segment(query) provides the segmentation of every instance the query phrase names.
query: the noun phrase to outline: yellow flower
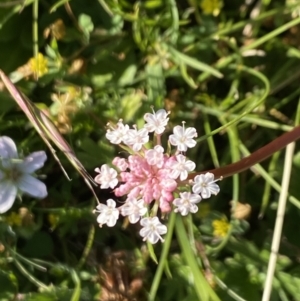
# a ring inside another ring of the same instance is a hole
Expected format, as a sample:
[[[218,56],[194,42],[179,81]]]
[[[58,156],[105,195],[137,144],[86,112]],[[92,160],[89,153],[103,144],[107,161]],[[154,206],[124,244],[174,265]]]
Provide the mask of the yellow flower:
[[[47,62],[48,64],[47,58],[44,57],[43,54],[39,53],[38,54],[37,56],[30,59],[28,63],[30,67],[32,73],[35,74],[36,77],[41,77],[48,72]]]
[[[17,212],[11,212],[5,219],[8,224],[12,226],[21,226],[22,224],[22,219],[21,215],[16,213]]]
[[[212,223],[212,225],[214,230],[213,231],[213,235],[216,237],[225,237],[229,229],[230,225],[225,217],[221,218],[223,219],[215,220]]]
[[[204,14],[217,16],[219,14],[223,4],[222,1],[218,0],[202,0],[200,6]]]

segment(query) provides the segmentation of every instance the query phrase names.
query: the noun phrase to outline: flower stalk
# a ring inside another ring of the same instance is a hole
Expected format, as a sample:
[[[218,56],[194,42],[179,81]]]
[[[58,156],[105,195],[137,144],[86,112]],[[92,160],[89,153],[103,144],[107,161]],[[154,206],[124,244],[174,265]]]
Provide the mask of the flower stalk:
[[[248,169],[254,165],[263,161],[278,151],[284,148],[289,144],[300,139],[300,126],[296,126],[292,131],[285,133],[274,140],[268,144],[262,147],[248,156],[238,161],[228,165],[214,169],[206,171],[196,172],[189,174],[187,179],[193,179],[195,176],[207,173],[208,172],[213,173],[216,179],[221,177],[225,178],[244,171]]]

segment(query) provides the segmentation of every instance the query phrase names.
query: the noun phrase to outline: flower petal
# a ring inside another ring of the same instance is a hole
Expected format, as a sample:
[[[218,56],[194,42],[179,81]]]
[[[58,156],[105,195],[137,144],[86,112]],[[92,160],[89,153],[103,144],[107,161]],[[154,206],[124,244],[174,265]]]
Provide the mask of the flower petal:
[[[197,133],[196,129],[192,127],[187,127],[189,128],[186,128],[185,132],[185,136],[190,139],[196,137],[197,137]]]
[[[45,198],[47,195],[47,189],[45,184],[39,180],[28,174],[24,174],[18,179],[17,186],[21,191],[26,193],[30,195],[31,196],[38,198]]]
[[[6,136],[2,136],[1,138],[0,136],[0,156],[3,158],[18,158],[18,155],[15,143],[14,142],[11,138]]]
[[[22,163],[18,165],[18,169],[26,173],[32,173],[37,170],[43,167],[45,160],[46,162],[47,157],[45,152],[43,151],[37,151],[39,152],[35,152],[26,157]]]
[[[17,193],[17,187],[11,183],[6,181],[5,181],[1,183],[0,184],[0,213],[4,213],[9,210],[12,206],[15,200]]]
[[[182,126],[177,125],[177,127],[176,125],[173,129],[173,132],[175,136],[179,136],[180,137],[184,135],[184,130]]]

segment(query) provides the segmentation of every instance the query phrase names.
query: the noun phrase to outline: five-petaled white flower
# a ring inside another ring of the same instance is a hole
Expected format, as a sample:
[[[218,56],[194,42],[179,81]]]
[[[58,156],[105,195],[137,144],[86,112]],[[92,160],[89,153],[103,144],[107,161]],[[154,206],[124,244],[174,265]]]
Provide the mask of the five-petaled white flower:
[[[136,152],[140,150],[141,150],[142,146],[149,141],[149,137],[147,129],[144,128],[140,130],[138,130],[135,128],[129,130],[123,140],[125,144],[129,146]]]
[[[115,144],[119,144],[124,141],[123,140],[129,130],[129,126],[123,124],[122,120],[119,120],[116,127],[111,127],[111,129],[108,129],[106,134],[106,138],[112,143]]]
[[[208,172],[209,173],[198,175],[194,178],[194,184],[192,188],[192,191],[196,194],[201,194],[202,198],[205,199],[210,198],[212,194],[217,195],[220,190],[219,186],[216,183],[214,183],[220,179],[214,180],[214,176],[213,174]]]
[[[32,174],[43,166],[47,157],[44,151],[35,152],[23,159],[19,158],[15,143],[12,139],[6,136],[2,136],[0,139],[0,213],[3,213],[9,210],[13,204],[18,192],[22,192],[36,198],[45,198],[47,195],[47,189],[45,184],[39,180],[35,178]]]
[[[169,140],[170,142],[173,146],[177,146],[177,150],[179,151],[183,151],[183,152],[187,151],[187,148],[191,148],[195,146],[197,142],[192,138],[197,137],[197,133],[195,128],[191,127],[189,127],[185,129],[184,126],[175,126],[173,130],[173,134],[169,136]]]
[[[103,224],[107,224],[108,227],[113,227],[116,223],[117,220],[119,216],[119,211],[116,207],[116,202],[112,199],[108,199],[107,201],[107,205],[101,204],[98,205],[94,211],[94,213],[100,213],[98,217],[97,216],[97,221],[99,224],[101,228]]]
[[[156,112],[157,113],[153,112],[153,114],[149,113],[147,113],[144,115],[144,119],[147,123],[143,126],[149,131],[147,132],[154,132],[159,135],[163,133],[168,122],[169,118],[168,119],[169,112],[167,112],[163,109],[161,109]]]
[[[188,172],[192,171],[195,169],[196,165],[193,161],[189,160],[186,160],[186,158],[184,155],[180,154],[176,156],[176,161],[174,161],[171,167],[172,170],[171,175],[172,178],[177,179],[180,175],[180,180],[182,181],[188,178]]]
[[[147,207],[145,207],[145,204],[143,199],[138,200],[135,198],[129,198],[125,201],[127,202],[120,208],[121,210],[121,214],[124,216],[128,216],[129,222],[133,224],[134,223],[138,222],[142,215],[143,217],[147,212]]]
[[[109,188],[109,187],[113,189],[118,183],[117,175],[118,175],[116,170],[112,168],[111,168],[106,164],[105,164],[101,166],[101,171],[98,167],[94,170],[100,174],[95,177],[95,182],[98,182],[96,183],[101,184],[101,189],[105,189]]]
[[[164,149],[161,145],[157,145],[153,148],[155,149],[150,149],[145,152],[145,156],[148,164],[151,165],[155,165],[159,168],[163,166],[164,162]]]
[[[150,217],[142,218],[140,222],[141,226],[144,227],[140,230],[139,234],[143,237],[143,241],[147,241],[153,244],[157,243],[158,240],[160,240],[164,243],[164,239],[160,236],[167,233],[167,227],[160,222],[157,216],[154,217]]]
[[[196,204],[200,202],[201,201],[201,197],[197,194],[192,194],[189,192],[183,192],[181,193],[180,194],[180,198],[178,198],[174,199],[173,203],[177,208],[173,211],[177,212],[181,212],[179,213],[183,216],[186,216],[189,212],[194,213],[198,212],[198,208]]]

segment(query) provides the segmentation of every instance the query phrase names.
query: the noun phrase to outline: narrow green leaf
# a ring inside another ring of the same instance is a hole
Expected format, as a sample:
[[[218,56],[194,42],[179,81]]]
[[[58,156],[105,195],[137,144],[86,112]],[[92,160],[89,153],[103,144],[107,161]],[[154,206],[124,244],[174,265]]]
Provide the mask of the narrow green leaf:
[[[206,72],[219,78],[221,78],[224,76],[219,71],[208,65],[204,63],[199,61],[196,59],[178,51],[172,47],[168,46],[168,48],[173,57],[174,61],[178,63],[179,64],[183,63],[191,67],[200,71]]]
[[[180,246],[185,258],[185,260],[191,269],[194,278],[195,288],[199,301],[208,301],[212,300],[217,301],[221,301],[208,283],[199,267],[196,259],[188,240],[187,234],[184,227],[183,221],[181,216],[178,216],[176,220],[176,232],[177,236]]]
[[[79,278],[77,273],[73,269],[70,271],[71,277],[75,286],[75,288],[74,290],[70,301],[79,301],[80,299],[81,286],[81,282]]]
[[[56,9],[68,2],[71,0],[61,0],[57,2],[50,8],[50,13],[54,12],[55,10],[56,12]]]
[[[185,64],[184,63],[180,63],[179,68],[180,66],[180,71],[183,78],[186,82],[191,88],[196,89],[198,86],[197,85],[193,79],[193,78],[188,75],[187,68]]]
[[[155,263],[158,264],[158,261],[156,255],[154,251],[153,245],[151,243],[147,242],[147,246],[150,256]]]

